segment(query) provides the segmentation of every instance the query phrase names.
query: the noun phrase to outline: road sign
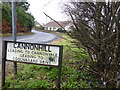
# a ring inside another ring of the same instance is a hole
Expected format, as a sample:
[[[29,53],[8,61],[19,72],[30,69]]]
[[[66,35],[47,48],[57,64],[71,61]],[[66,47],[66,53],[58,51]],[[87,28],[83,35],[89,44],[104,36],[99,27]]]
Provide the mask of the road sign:
[[[2,88],[4,88],[5,84],[5,68],[6,64],[5,66],[6,61],[18,62],[22,63],[35,64],[40,65],[53,66],[58,68],[58,79],[57,86],[59,90],[60,88],[60,83],[62,63],[62,58],[63,46],[57,45],[42,44],[30,43],[20,42],[8,41],[4,41],[3,43],[3,47],[4,45],[2,52],[3,50],[2,56],[3,54],[2,61],[2,81],[1,85],[2,83]]]
[[[58,66],[59,64],[60,50],[61,46],[54,45],[40,44],[27,43],[19,42],[15,42],[7,41],[6,57],[6,60],[19,62],[28,63],[38,64],[47,65]]]

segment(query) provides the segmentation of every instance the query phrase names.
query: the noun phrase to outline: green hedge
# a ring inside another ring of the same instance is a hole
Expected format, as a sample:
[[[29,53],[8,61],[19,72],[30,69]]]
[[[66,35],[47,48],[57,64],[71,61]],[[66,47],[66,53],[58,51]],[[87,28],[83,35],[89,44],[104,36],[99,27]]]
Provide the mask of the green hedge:
[[[28,7],[29,6],[25,4],[27,3],[23,3],[21,4],[17,3],[16,8],[17,19],[17,23],[18,27],[23,28],[27,28],[27,31],[31,31],[32,27],[34,27],[34,17],[31,15],[32,14],[26,11],[29,10],[22,6],[25,5]],[[2,21],[7,21],[9,25],[12,25],[12,7],[11,3],[2,3]]]

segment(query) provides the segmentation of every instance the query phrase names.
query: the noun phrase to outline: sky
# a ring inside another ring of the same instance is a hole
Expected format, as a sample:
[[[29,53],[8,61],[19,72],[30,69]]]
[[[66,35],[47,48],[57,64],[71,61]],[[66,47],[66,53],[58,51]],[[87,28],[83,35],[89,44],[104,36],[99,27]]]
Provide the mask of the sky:
[[[36,21],[38,21],[41,25],[42,23],[42,25],[47,23],[52,20],[49,19],[49,18],[45,16],[43,12],[44,12],[51,17],[57,21],[66,21],[67,20],[67,16],[64,14],[63,13],[63,3],[67,2],[69,0],[27,0],[30,5],[29,13],[30,12],[31,12],[33,16],[34,16]]]

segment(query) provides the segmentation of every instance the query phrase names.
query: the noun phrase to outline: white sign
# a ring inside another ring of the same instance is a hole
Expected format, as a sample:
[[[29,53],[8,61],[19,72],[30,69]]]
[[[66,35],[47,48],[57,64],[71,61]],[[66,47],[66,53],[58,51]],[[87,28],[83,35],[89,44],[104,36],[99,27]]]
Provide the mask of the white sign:
[[[6,58],[8,60],[22,62],[31,63],[38,64],[51,65],[58,66],[59,64],[60,47],[58,46],[51,45],[41,44],[26,43],[18,42],[7,42],[7,45]]]

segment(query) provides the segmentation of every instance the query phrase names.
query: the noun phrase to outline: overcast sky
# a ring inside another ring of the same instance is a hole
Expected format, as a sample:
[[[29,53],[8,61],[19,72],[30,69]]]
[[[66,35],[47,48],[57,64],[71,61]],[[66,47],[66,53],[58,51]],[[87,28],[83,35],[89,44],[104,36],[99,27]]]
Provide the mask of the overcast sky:
[[[42,13],[44,12],[51,17],[57,21],[63,21],[67,20],[66,16],[64,15],[62,11],[63,11],[62,8],[63,3],[67,2],[69,0],[27,0],[30,5],[30,10],[29,10],[35,18],[40,24],[44,24],[43,23],[45,24],[51,20],[47,17],[46,19],[46,16]]]

